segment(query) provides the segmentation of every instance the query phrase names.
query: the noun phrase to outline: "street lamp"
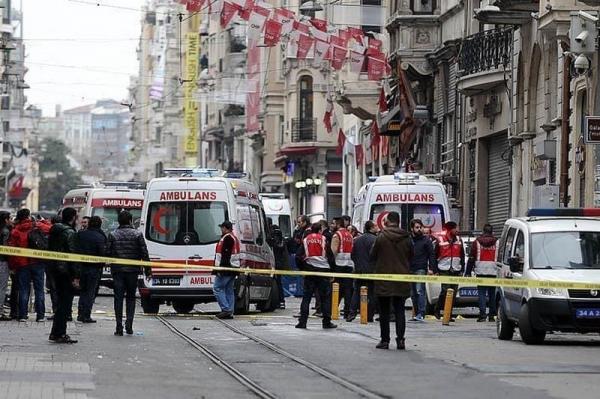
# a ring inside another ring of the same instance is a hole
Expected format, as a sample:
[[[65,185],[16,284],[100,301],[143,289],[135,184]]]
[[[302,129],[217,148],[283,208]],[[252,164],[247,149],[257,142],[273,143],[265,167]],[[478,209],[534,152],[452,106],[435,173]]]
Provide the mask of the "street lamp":
[[[308,186],[309,187],[313,185],[313,179],[311,178],[306,178],[305,182],[306,186]]]

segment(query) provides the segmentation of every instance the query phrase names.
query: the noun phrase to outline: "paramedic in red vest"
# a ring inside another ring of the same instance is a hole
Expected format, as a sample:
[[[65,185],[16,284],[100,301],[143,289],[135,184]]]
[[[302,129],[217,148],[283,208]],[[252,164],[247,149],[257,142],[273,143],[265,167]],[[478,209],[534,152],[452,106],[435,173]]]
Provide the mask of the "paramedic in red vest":
[[[341,273],[353,273],[354,269],[354,264],[351,258],[353,243],[353,237],[346,227],[346,222],[342,217],[336,220],[336,230],[332,237],[331,244],[331,248],[335,261],[335,266],[334,271]],[[340,285],[340,300],[344,298],[344,316],[347,321],[350,317],[351,310],[351,301],[353,293],[353,279],[349,278],[337,278],[336,280]]]
[[[323,317],[322,322],[322,326],[325,330],[338,327],[331,322],[330,289],[330,282],[328,277],[318,276],[304,276],[303,296],[299,321],[295,328],[306,329],[310,304],[314,292],[318,292],[321,300]],[[327,259],[326,246],[326,239],[321,232],[322,227],[320,223],[315,223],[311,225],[310,233],[303,238],[303,244],[299,249],[296,256],[301,260],[299,263],[304,271],[323,272],[330,272],[330,267]]]
[[[214,271],[215,276],[213,287],[213,292],[222,311],[215,316],[220,319],[232,319],[235,306],[235,298],[234,285],[237,273],[232,271]],[[225,221],[218,226],[221,228],[222,236],[216,248],[215,262],[214,266],[240,268],[240,244],[238,238],[232,233],[232,223],[229,221]]]
[[[493,227],[489,224],[485,224],[483,228],[483,234],[474,241],[471,247],[469,259],[467,266],[466,276],[471,276],[474,267],[475,277],[490,278],[496,278],[496,272],[497,239],[493,234]],[[489,308],[488,321],[495,321],[496,311],[496,302],[495,300],[496,288],[491,286],[478,286],[479,302],[479,315],[478,322],[484,322],[486,319],[486,301]]]
[[[450,221],[444,225],[444,230],[437,237],[435,244],[436,258],[437,262],[434,266],[435,273],[440,275],[455,276],[462,276],[465,264],[465,257],[463,244],[460,238],[457,234],[457,223]],[[458,284],[441,284],[441,290],[435,308],[435,316],[440,319],[440,309],[444,306],[447,289],[452,288],[454,291],[454,300],[456,296],[458,288]]]

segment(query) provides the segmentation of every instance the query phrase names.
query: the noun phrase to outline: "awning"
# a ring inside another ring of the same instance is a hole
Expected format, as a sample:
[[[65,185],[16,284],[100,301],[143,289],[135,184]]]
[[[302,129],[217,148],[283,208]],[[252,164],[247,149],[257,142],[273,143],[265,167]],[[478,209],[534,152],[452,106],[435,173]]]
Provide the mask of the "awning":
[[[307,155],[311,155],[317,153],[318,147],[314,146],[300,146],[296,147],[288,147],[282,148],[277,154],[278,157],[284,155],[289,157]]]

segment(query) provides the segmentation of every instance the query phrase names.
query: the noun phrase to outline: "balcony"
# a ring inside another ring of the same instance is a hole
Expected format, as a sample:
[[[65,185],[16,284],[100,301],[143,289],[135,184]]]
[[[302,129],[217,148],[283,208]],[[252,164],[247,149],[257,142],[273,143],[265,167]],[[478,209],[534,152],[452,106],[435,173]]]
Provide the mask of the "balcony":
[[[502,10],[509,11],[523,11],[534,12],[539,10],[539,6],[540,0],[496,0],[493,4],[498,7]]]
[[[316,118],[307,119],[293,118],[292,121],[292,129],[291,140],[293,143],[306,142],[317,142],[317,122]]]
[[[482,91],[488,90],[496,86],[504,83],[504,71],[509,66],[511,59],[513,32],[512,28],[503,28],[485,31],[469,36],[463,40],[459,55],[459,72],[461,76],[458,83],[458,90],[467,95],[472,95]]]

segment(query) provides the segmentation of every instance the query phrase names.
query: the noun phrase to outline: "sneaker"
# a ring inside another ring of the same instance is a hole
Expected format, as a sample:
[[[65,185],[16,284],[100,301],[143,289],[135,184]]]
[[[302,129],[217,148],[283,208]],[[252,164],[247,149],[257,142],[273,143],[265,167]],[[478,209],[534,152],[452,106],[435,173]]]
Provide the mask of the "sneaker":
[[[389,349],[389,342],[384,341],[380,341],[376,346],[377,349]]]
[[[486,321],[486,317],[485,315],[483,316],[479,316],[477,320],[477,322],[484,322]]]
[[[352,322],[355,318],[356,320],[357,315],[353,313],[351,313],[345,318],[346,322]]]
[[[21,322],[27,322],[28,320],[28,318],[26,317],[24,318],[19,318],[18,321]]]
[[[294,326],[296,327],[294,328],[302,329],[306,329],[307,327],[306,323],[302,323],[300,322]]]
[[[414,321],[419,322],[423,322],[425,321],[423,316],[421,315],[417,315],[414,319]]]
[[[323,329],[333,329],[337,328],[337,325],[334,324],[330,322],[326,324],[323,324]]]
[[[301,314],[302,313],[296,313],[292,315],[294,316],[292,317],[296,318],[300,318]]]
[[[70,336],[65,334],[66,335],[64,335],[53,340],[53,342],[57,343],[72,344],[79,342],[76,340],[71,339]]]
[[[279,305],[279,309],[285,309],[286,307],[286,306],[285,302],[281,302]]]
[[[216,318],[221,319],[233,319],[233,314],[230,312],[223,311],[216,315]]]
[[[323,316],[322,312],[319,312],[317,311],[313,313],[313,316],[317,317],[322,318]]]
[[[88,319],[82,319],[82,322],[85,323],[97,323],[97,321],[91,318],[86,318]]]
[[[12,320],[12,318],[6,315],[2,314],[1,316],[0,314],[0,321],[8,321]]]
[[[84,318],[82,316],[78,316],[76,320],[79,322],[84,322]]]
[[[488,321],[491,322],[495,322],[496,320],[495,321],[495,317],[494,315],[491,315],[488,317]]]
[[[43,316],[39,316],[36,318],[36,322],[43,322],[45,321],[45,317]]]
[[[46,319],[46,320],[51,321],[55,320],[54,319],[54,315],[49,315],[51,316],[47,316]]]

